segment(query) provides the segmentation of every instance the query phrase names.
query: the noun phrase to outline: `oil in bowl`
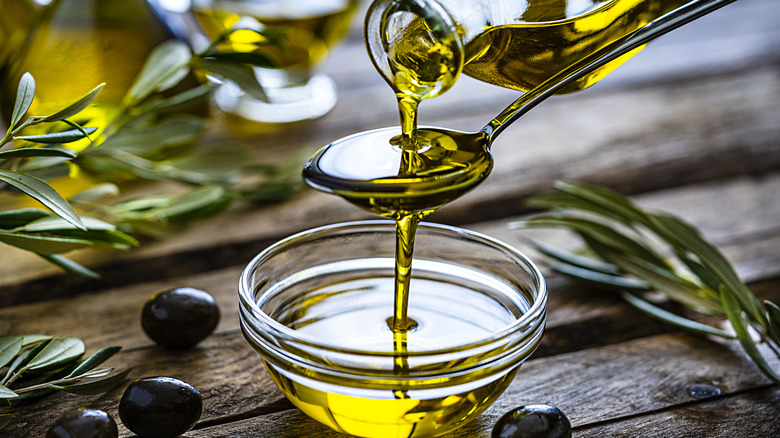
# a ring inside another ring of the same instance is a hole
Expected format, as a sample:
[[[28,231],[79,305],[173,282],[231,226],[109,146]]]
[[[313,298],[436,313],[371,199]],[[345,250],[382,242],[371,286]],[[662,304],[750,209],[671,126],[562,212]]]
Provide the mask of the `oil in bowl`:
[[[535,265],[518,251],[492,238],[459,228],[422,223],[418,230],[408,305],[409,329],[402,331],[390,329],[394,303],[395,229],[392,221],[365,221],[331,225],[306,231],[276,243],[258,255],[243,272],[240,283],[240,313],[243,332],[250,345],[259,353],[272,379],[289,400],[309,416],[338,431],[361,437],[428,437],[442,435],[466,423],[488,408],[512,381],[521,363],[532,353],[540,341],[545,322],[547,293],[544,280]]]

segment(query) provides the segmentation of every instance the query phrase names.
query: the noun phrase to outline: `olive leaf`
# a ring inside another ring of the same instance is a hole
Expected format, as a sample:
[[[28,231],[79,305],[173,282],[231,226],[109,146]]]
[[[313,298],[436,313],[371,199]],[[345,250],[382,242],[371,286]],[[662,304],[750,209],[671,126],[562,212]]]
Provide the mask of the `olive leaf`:
[[[88,358],[80,363],[67,377],[79,376],[88,371],[103,363],[123,348],[119,346],[109,346],[101,349],[94,353]]]
[[[11,414],[6,414],[0,413],[0,429],[2,429],[6,426],[13,420],[14,416]]]
[[[177,40],[169,40],[156,47],[150,54],[141,70],[137,79],[128,92],[125,100],[129,106],[139,102],[154,92],[162,91],[180,81],[188,72],[188,65],[192,58],[192,53],[186,44]]]
[[[13,409],[17,402],[45,396],[57,391],[63,391],[75,394],[99,394],[109,390],[125,380],[132,368],[126,368],[116,372],[113,367],[98,367],[119,351],[122,347],[112,346],[102,348],[85,359],[81,359],[85,349],[83,341],[73,337],[54,337],[42,335],[25,335],[0,338],[0,348],[4,351],[16,351],[5,376],[0,383],[0,400]],[[13,413],[2,413],[0,417],[0,429],[10,423],[14,417]],[[33,375],[34,379],[20,379],[28,374]],[[20,343],[22,348],[17,349]],[[27,382],[38,382],[33,384]]]
[[[114,370],[108,367],[102,375],[91,375],[85,374],[81,377],[94,379],[84,382],[61,385],[59,384],[49,384],[50,388],[64,391],[70,393],[84,395],[101,394],[115,387],[124,380],[133,368],[127,368],[119,371],[113,374],[109,374]]]
[[[726,314],[744,350],[753,361],[762,371],[767,376],[776,382],[780,382],[780,378],[767,363],[759,350],[748,329],[748,327],[741,313],[740,304],[736,296],[725,287],[721,287],[721,301]]]
[[[6,366],[18,354],[21,349],[23,345],[23,337],[5,337],[0,339],[0,369]]]
[[[8,170],[0,169],[0,181],[4,182],[16,188],[42,203],[56,214],[76,226],[83,229],[85,228],[80,218],[73,208],[60,194],[44,181],[36,177]]]
[[[695,227],[668,213],[646,211],[611,189],[585,184],[556,182],[557,191],[532,198],[528,204],[549,210],[525,220],[509,223],[510,228],[553,227],[568,229],[580,237],[590,258],[570,253],[540,242],[528,240],[532,247],[546,258],[545,264],[555,271],[579,280],[618,290],[622,298],[640,310],[658,319],[697,333],[739,340],[743,349],[764,374],[775,382],[780,382],[780,377],[767,363],[764,354],[774,354],[780,359],[780,308],[767,300],[762,304],[739,278],[735,270],[719,250],[705,239]],[[659,307],[642,298],[644,292],[643,285],[684,305],[689,311],[726,317],[734,330],[735,335]],[[763,354],[757,343],[765,343],[769,348]]]
[[[38,354],[33,357],[31,361],[24,366],[21,370],[32,372],[46,370],[63,366],[81,357],[85,351],[85,345],[80,339],[73,337],[63,337],[61,338],[53,338]]]
[[[20,352],[8,366],[6,373],[0,382],[0,385],[10,385],[11,382],[21,376],[19,370],[23,367],[44,348],[49,343],[51,339],[44,339],[34,345],[32,348],[24,349]]]
[[[48,122],[61,121],[74,116],[79,113],[92,103],[92,102],[105,85],[105,83],[101,83],[78,100],[59,111],[51,115],[44,117],[43,121]]]
[[[29,209],[12,210],[10,211],[0,212],[0,229],[12,229],[23,225],[35,220],[49,216],[49,214],[42,210],[38,209],[28,208]]]
[[[91,241],[77,238],[57,237],[0,231],[0,242],[22,249],[36,253],[49,255],[52,254],[59,254],[71,251],[77,249],[84,248],[94,245]]]
[[[62,269],[67,272],[79,275],[84,277],[96,279],[101,277],[98,273],[83,266],[59,254],[42,254],[38,253],[39,256],[50,263]]]
[[[98,130],[94,126],[81,129],[73,129],[54,133],[26,136],[16,136],[15,140],[22,140],[32,142],[50,144],[56,144],[69,143],[77,141],[87,137]]]
[[[13,399],[19,397],[19,395],[13,391],[2,385],[0,385],[0,399]]]
[[[51,157],[74,158],[77,156],[77,152],[68,149],[50,148],[19,148],[0,152],[0,159],[22,158],[41,157]]]
[[[31,106],[34,97],[36,84],[32,75],[28,72],[23,74],[18,86],[17,93],[9,127],[9,131],[14,128]]]
[[[226,80],[232,81],[248,95],[253,98],[263,101],[267,101],[268,99],[266,92],[258,81],[253,69],[249,66],[241,64],[222,63],[215,59],[198,59],[193,62],[195,67],[212,73]]]

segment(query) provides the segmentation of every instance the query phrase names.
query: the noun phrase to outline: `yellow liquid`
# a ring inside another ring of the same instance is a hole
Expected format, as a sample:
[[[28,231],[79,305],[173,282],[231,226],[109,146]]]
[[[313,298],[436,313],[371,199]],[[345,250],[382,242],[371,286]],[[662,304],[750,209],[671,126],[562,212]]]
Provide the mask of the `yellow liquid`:
[[[273,36],[273,40],[266,38],[253,31],[241,30],[232,33],[219,48],[223,51],[244,53],[253,52],[263,55],[273,61],[277,68],[307,72],[325,59],[329,50],[347,34],[350,21],[358,4],[358,0],[298,1],[269,1],[265,2],[234,0],[215,0],[210,2],[194,3],[196,17],[207,36],[213,40],[235,27],[261,30]]]
[[[689,0],[530,0],[520,23],[490,27],[466,44],[466,59],[463,72],[471,77],[503,87],[526,91],[538,85],[563,68],[686,3]],[[574,91],[591,86],[636,53],[636,50],[616,60],[570,86],[566,91]]]
[[[493,403],[513,380],[517,367],[490,376],[484,369],[465,376],[455,383],[439,377],[451,368],[467,365],[459,361],[447,362],[439,368],[431,368],[413,355],[418,352],[453,349],[485,337],[508,325],[528,310],[529,302],[496,298],[513,295],[502,282],[463,268],[441,264],[423,267],[412,282],[416,293],[409,305],[410,317],[416,321],[415,328],[401,334],[388,329],[385,319],[392,307],[393,276],[391,272],[369,268],[345,274],[346,270],[317,276],[295,286],[302,292],[294,299],[289,299],[270,316],[303,334],[343,349],[392,353],[384,363],[376,362],[376,370],[392,370],[392,375],[361,380],[318,373],[316,368],[300,370],[289,364],[265,361],[269,374],[287,398],[308,415],[338,431],[361,437],[418,437],[440,435],[473,419]],[[488,350],[470,357],[467,362],[475,364],[497,353]],[[427,371],[433,376],[410,380],[402,380],[406,373]],[[305,357],[306,351],[297,351]]]
[[[408,352],[414,348],[412,338],[424,323],[409,304],[436,285],[417,285],[411,274],[416,228],[422,218],[472,189],[487,177],[493,165],[487,137],[433,128],[417,129],[417,113],[419,102],[445,92],[457,79],[459,61],[451,41],[442,41],[423,19],[414,20],[399,34],[388,34],[388,61],[392,77],[387,79],[397,96],[401,121],[401,132],[390,129],[366,132],[334,142],[320,150],[304,169],[304,178],[315,188],[336,194],[368,211],[396,220],[396,253],[392,295],[394,299],[392,318],[377,317],[377,326],[385,328],[392,337],[384,342],[393,346],[395,372],[402,374],[410,366]],[[528,90],[589,53],[640,27],[684,2],[673,0],[627,0],[604,2],[585,0],[571,17],[573,1],[532,0],[523,14],[524,23],[487,28],[466,45],[464,73],[484,81],[509,88]],[[402,437],[420,435],[436,436],[436,424],[455,426],[470,420],[496,399],[514,376],[513,372],[496,381],[458,393],[435,396],[417,395],[413,389],[400,384],[383,396],[359,390],[344,394],[334,388],[301,378],[270,365],[270,373],[285,394],[306,413],[335,429],[360,436]],[[632,54],[628,54],[574,84],[568,91],[575,91],[591,85]],[[352,339],[366,330],[362,324],[360,329],[345,330],[343,339]],[[350,311],[343,314],[363,323],[372,319]],[[454,312],[464,312],[469,307],[453,304]],[[370,381],[351,383],[364,389]],[[447,321],[434,320],[434,324],[447,325]],[[333,333],[335,326],[319,331]],[[351,382],[338,382],[340,386],[349,386]]]
[[[27,115],[43,116],[52,114],[86,93],[102,82],[107,83],[92,104],[80,113],[76,119],[86,125],[104,129],[120,112],[122,99],[136,78],[148,55],[155,46],[174,37],[170,30],[163,24],[144,0],[103,0],[86,2],[81,0],[61,0],[52,3],[46,10],[17,57],[9,59],[2,81],[2,96],[0,106],[2,113],[9,117],[13,107],[17,84],[25,72],[30,72],[36,80],[36,95]],[[181,83],[182,88],[198,85],[193,76]],[[197,110],[205,114],[205,100]],[[47,129],[47,125],[37,125],[32,128]]]

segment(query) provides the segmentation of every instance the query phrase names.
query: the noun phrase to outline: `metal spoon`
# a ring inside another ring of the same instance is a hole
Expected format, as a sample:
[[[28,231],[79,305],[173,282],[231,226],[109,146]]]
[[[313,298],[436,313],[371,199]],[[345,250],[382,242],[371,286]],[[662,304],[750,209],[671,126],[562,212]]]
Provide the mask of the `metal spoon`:
[[[357,205],[390,217],[423,211],[431,211],[453,200],[475,187],[486,178],[492,168],[491,144],[500,133],[521,116],[549,97],[574,82],[624,54],[633,50],[666,33],[737,0],[693,0],[571,65],[520,97],[477,132],[472,133],[456,131],[435,127],[420,127],[419,134],[431,139],[431,146],[411,153],[390,145],[390,140],[400,132],[398,126],[360,133],[337,140],[320,149],[303,168],[303,176],[308,185],[322,191],[338,194]],[[404,171],[405,166],[410,167],[411,171]]]

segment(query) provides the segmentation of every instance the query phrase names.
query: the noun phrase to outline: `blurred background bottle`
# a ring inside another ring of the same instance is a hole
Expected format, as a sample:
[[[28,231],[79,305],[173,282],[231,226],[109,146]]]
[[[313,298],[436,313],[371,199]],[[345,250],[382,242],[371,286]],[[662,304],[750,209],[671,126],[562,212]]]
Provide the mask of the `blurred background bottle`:
[[[216,93],[217,104],[225,111],[256,121],[279,123],[316,118],[328,112],[336,103],[336,89],[333,80],[318,71],[330,52],[348,33],[351,20],[358,6],[359,0],[192,0],[192,7],[196,18],[208,38],[213,40],[234,28],[245,29],[231,33],[218,48],[224,52],[255,53],[268,59],[275,68],[255,67],[255,74],[267,94],[266,102],[251,98],[227,81]]]
[[[12,110],[18,83],[24,72],[30,72],[36,80],[36,96],[28,113],[32,115],[47,115],[56,111],[89,91],[102,82],[106,84],[92,105],[79,114],[79,122],[102,129],[119,114],[123,97],[133,83],[151,51],[162,42],[175,38],[174,34],[146,0],[55,0],[41,8],[38,16],[25,33],[24,39],[8,56],[0,80],[0,111],[7,120]],[[24,20],[26,7],[21,0],[3,0],[3,21],[14,22]],[[192,75],[181,87],[193,86],[198,83]],[[13,8],[6,9],[7,4],[13,4]]]

